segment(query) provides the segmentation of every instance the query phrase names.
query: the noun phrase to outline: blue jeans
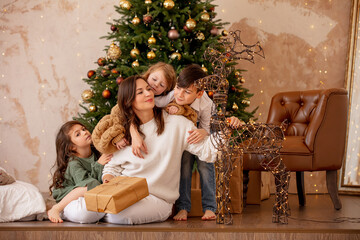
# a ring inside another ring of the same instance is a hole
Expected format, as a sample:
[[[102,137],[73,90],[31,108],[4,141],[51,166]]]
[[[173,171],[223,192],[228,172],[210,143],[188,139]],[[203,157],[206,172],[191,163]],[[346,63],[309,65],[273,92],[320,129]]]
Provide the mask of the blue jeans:
[[[180,187],[179,191],[180,195],[179,199],[175,202],[177,211],[184,210],[190,213],[191,205],[191,187],[192,171],[195,160],[197,163],[197,167],[200,175],[200,179],[202,199],[202,205],[203,211],[208,210],[215,212],[216,210],[215,187],[216,189],[215,178],[215,168],[213,163],[208,163],[200,160],[194,155],[186,151],[183,152],[181,163],[181,170]]]

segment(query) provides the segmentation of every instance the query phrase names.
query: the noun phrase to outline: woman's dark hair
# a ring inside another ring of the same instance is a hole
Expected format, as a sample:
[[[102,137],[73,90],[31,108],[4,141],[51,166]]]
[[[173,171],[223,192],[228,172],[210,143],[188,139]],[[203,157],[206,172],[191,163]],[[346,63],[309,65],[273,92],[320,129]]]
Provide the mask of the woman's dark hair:
[[[119,107],[120,111],[120,121],[124,123],[125,133],[125,139],[131,143],[130,127],[132,123],[144,138],[144,135],[138,127],[142,124],[132,108],[132,103],[134,102],[136,95],[136,80],[140,79],[144,80],[141,76],[135,75],[136,76],[131,76],[127,78],[119,84],[117,103]],[[164,121],[162,113],[162,109],[155,106],[153,110],[154,112],[154,116],[157,126],[157,134],[160,135],[164,130]]]
[[[59,188],[63,187],[64,177],[70,158],[77,153],[73,150],[73,144],[71,141],[71,137],[69,136],[69,132],[74,125],[80,125],[86,127],[78,121],[69,121],[62,125],[57,134],[56,139],[56,160],[52,168],[56,168],[52,179],[53,181],[49,188],[51,195],[52,191],[52,188]],[[98,157],[99,155],[98,151],[92,146],[92,150]]]
[[[191,64],[187,66],[180,72],[177,82],[177,86],[181,88],[187,88],[191,86],[197,80],[206,77],[207,75],[198,64]]]

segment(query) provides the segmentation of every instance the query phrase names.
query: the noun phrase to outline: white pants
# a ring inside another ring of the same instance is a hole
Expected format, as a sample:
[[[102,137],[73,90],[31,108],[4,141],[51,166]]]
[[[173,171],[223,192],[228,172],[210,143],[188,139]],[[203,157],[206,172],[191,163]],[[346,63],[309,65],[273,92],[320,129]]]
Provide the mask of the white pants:
[[[71,201],[71,202],[65,207],[61,217],[65,220],[78,223],[94,223],[98,221],[103,218],[106,214],[104,213],[100,213],[86,210],[86,205],[84,197],[80,197],[76,200]]]
[[[153,222],[158,222],[165,221],[170,216],[172,212],[172,208],[173,204],[168,203],[165,201],[152,195],[150,195],[145,198],[116,214],[106,214],[105,219],[103,219],[107,222],[117,224],[141,224]]]

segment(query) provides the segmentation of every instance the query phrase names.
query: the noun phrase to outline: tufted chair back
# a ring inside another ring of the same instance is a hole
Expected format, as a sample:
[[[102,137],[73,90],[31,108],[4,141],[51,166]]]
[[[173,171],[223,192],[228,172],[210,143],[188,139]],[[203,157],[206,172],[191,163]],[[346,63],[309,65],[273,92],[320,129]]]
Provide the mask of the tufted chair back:
[[[347,120],[348,102],[347,90],[343,89],[327,89],[325,90],[316,90],[289,92],[278,93],[272,99],[271,105],[268,116],[267,123],[279,124],[286,119],[288,125],[285,131],[285,136],[288,136],[284,143],[284,147],[288,147],[286,141],[291,140],[290,136],[303,136],[303,142],[313,156],[311,169],[289,169],[292,170],[306,170],[308,171],[337,169],[341,168],[343,156],[344,157]],[[290,153],[291,149],[282,149],[284,154]]]
[[[284,92],[279,93],[273,96],[270,107],[267,122],[279,125],[286,120],[287,126],[285,132],[286,139],[284,140],[281,155],[283,161],[287,169],[297,173],[298,193],[304,191],[303,180],[303,171],[319,171],[323,170],[327,171],[327,179],[328,189],[334,203],[336,209],[341,208],[340,202],[336,200],[337,192],[337,187],[336,170],[341,168],[345,150],[348,109],[348,100],[347,89],[332,89]],[[263,170],[258,163],[259,156],[253,155],[244,156],[244,170]],[[305,199],[302,199],[299,193],[299,201],[301,205],[305,205]],[[329,182],[331,186],[329,190]]]

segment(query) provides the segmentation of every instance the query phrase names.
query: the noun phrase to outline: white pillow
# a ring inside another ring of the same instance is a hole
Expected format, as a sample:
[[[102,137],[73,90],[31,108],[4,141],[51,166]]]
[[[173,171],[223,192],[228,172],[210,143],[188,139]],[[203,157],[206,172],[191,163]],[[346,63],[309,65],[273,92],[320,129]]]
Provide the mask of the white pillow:
[[[20,181],[17,181],[11,184],[5,185],[0,186],[0,222],[5,222],[16,221],[29,216],[36,214],[44,213],[46,210],[45,202],[41,194],[38,189],[32,184]]]

